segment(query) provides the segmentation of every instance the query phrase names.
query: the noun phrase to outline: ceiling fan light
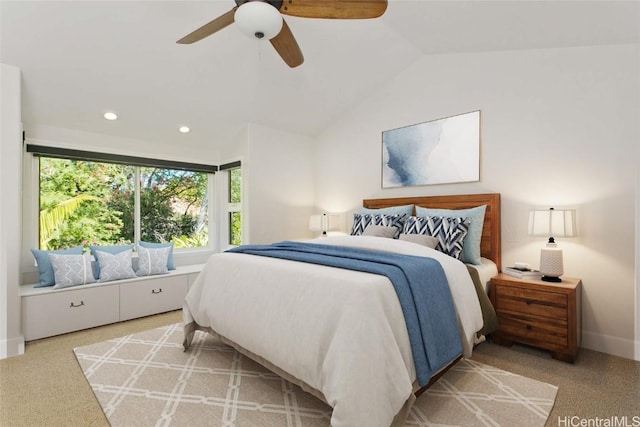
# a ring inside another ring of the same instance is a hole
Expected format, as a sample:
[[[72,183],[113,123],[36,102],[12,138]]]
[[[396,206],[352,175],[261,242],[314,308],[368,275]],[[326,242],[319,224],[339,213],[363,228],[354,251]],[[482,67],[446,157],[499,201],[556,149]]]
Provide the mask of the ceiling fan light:
[[[281,13],[273,6],[267,3],[253,0],[243,4],[235,11],[234,21],[242,32],[252,38],[264,39],[271,39],[280,33],[283,23]]]

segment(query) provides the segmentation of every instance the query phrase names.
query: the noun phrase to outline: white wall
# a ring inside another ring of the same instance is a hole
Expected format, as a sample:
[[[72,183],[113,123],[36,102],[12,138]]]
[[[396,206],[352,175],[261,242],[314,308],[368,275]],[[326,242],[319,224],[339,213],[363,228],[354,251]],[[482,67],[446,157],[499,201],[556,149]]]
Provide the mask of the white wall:
[[[502,195],[503,266],[522,259],[537,267],[543,240],[526,236],[527,214],[531,207],[571,207],[577,209],[579,237],[560,241],[565,257],[565,275],[583,279],[583,346],[627,357],[634,358],[635,292],[634,261],[635,185],[638,154],[640,101],[638,45],[425,56],[357,106],[339,122],[319,137],[316,146],[316,175],[323,178],[316,183],[316,206],[336,212],[349,212],[360,206],[362,198],[498,192]],[[481,139],[481,180],[476,183],[381,189],[381,131],[445,117],[478,109],[482,110]]]
[[[43,145],[104,153],[111,153],[132,156],[154,158],[195,163],[212,164],[217,164],[220,157],[219,151],[212,149],[208,146],[200,146],[189,143],[189,134],[183,134],[175,132],[175,144],[160,144],[156,142],[129,138],[119,137],[70,129],[48,126],[40,124],[25,123],[26,138],[29,144]]]
[[[0,195],[0,264],[0,359],[24,353],[24,344],[20,325],[21,318],[19,290],[20,279],[19,258],[21,243],[21,181],[22,126],[21,121],[21,94],[20,69],[0,63]]]
[[[314,212],[314,181],[313,140],[308,137],[279,130],[256,124],[250,124],[248,130],[248,152],[246,166],[243,162],[243,182],[248,199],[248,218],[250,222],[248,229],[248,238],[243,242],[257,244],[311,237],[308,227],[309,216]]]

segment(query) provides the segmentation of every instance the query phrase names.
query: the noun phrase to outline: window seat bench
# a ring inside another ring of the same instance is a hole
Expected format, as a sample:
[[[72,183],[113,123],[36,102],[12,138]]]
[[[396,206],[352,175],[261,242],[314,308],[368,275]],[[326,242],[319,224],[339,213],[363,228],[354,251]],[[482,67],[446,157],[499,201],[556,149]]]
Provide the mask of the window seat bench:
[[[34,284],[25,284],[20,287],[24,341],[29,341],[65,333],[169,311],[181,309],[187,292],[204,265],[203,263],[178,267],[167,274],[139,277],[102,283],[96,283],[59,289],[50,287],[34,288]]]

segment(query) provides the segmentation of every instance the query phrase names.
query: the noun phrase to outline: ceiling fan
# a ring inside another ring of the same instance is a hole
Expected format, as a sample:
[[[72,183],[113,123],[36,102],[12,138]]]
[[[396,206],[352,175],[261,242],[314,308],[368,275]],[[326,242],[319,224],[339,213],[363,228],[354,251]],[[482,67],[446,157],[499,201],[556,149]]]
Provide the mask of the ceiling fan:
[[[334,19],[364,19],[380,17],[387,9],[387,0],[235,0],[236,6],[231,10],[199,28],[177,41],[180,44],[191,44],[211,35],[235,22],[244,33],[259,39],[268,38],[279,55],[292,68],[303,64],[304,58],[296,40],[282,15],[309,18]]]

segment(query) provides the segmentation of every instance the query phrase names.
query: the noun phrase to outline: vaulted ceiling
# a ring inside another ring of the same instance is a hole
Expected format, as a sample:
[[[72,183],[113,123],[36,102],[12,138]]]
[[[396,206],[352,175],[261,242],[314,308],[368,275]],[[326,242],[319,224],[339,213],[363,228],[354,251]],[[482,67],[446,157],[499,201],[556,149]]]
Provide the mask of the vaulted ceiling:
[[[425,55],[616,44],[640,43],[640,1],[445,1],[391,0],[383,17],[371,20],[327,20],[285,17],[303,52],[305,63],[294,69],[287,67],[267,41],[251,40],[233,25],[193,45],[177,45],[176,40],[235,6],[232,0],[198,1],[22,1],[0,1],[1,30],[0,62],[18,67],[22,70],[23,123],[67,128],[146,140],[164,144],[189,144],[214,147],[233,138],[249,121],[312,136],[318,134],[372,91]],[[118,113],[119,119],[111,123],[103,119],[102,114],[109,109]],[[192,132],[184,135],[176,132],[179,125],[190,125]]]

